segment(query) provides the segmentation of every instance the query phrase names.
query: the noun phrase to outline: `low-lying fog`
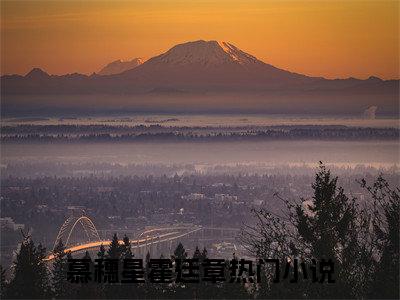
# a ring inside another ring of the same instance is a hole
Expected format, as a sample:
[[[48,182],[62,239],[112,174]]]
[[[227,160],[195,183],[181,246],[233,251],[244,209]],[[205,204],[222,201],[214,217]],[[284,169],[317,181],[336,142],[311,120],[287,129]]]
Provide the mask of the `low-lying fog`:
[[[319,161],[340,166],[353,166],[358,164],[376,167],[386,167],[395,165],[399,163],[399,143],[395,141],[273,141],[244,142],[237,141],[228,143],[216,142],[211,143],[203,142],[184,142],[174,143],[160,142],[138,143],[90,143],[68,144],[2,144],[2,164],[23,161],[33,162],[38,161],[68,162],[79,163],[90,162],[95,163],[144,164],[154,164],[158,163],[165,164],[220,164],[269,164],[273,165],[296,164],[314,164]]]

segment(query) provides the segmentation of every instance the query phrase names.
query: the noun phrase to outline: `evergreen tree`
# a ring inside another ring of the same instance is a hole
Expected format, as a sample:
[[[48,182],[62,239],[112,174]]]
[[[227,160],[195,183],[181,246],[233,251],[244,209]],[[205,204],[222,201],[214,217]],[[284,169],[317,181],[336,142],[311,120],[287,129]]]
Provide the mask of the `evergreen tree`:
[[[89,260],[90,270],[93,271],[94,267],[94,263],[91,257],[89,252],[86,249],[84,256],[83,254],[82,259],[86,259]]]
[[[149,272],[149,263],[151,258],[150,253],[148,250],[145,257],[145,263],[144,261],[146,272],[147,275]]]
[[[103,259],[103,261],[106,257],[106,250],[103,244],[101,244],[97,253],[97,259]],[[106,289],[103,282],[99,282],[101,283],[97,283],[98,287],[98,290],[102,292],[104,294]]]
[[[113,259],[118,259],[119,266],[118,269],[121,270],[122,265],[120,260],[123,259],[128,250],[130,251],[130,244],[129,239],[125,236],[124,240],[124,244],[120,244],[117,234],[114,234],[110,245],[108,251],[107,249],[107,254],[106,258]],[[125,291],[119,283],[108,283],[104,285],[104,292],[107,298],[120,298],[124,295]]]
[[[53,290],[55,298],[65,298],[69,291],[67,283],[67,271],[68,267],[66,257],[65,248],[61,239],[56,246],[53,252],[54,257],[53,266],[53,278],[52,282],[53,286]]]
[[[104,244],[101,244],[99,250],[99,252],[97,254],[98,259],[104,259],[106,255],[106,251],[104,246],[102,245]]]
[[[380,175],[372,186],[367,186],[364,179],[361,183],[362,187],[366,188],[372,196],[374,210],[372,215],[374,216],[372,222],[374,230],[374,236],[373,243],[377,246],[377,250],[380,255],[374,262],[375,271],[372,275],[372,280],[369,292],[369,296],[373,298],[399,299],[399,241],[400,223],[399,219],[400,211],[400,188],[392,189],[383,177]]]
[[[193,255],[193,259],[199,259],[199,261],[201,257],[201,253],[197,245]]]
[[[117,234],[114,234],[112,240],[112,241],[107,252],[107,258],[114,259],[120,259],[123,250],[120,244],[119,245],[119,240]]]
[[[74,297],[70,297],[72,298],[85,299],[97,299],[104,298],[103,290],[99,287],[98,283],[93,280],[94,279],[91,275],[92,280],[87,283],[79,283],[77,286],[75,283],[76,288]],[[93,261],[88,251],[85,251],[85,253],[82,258],[83,259],[87,259],[90,261],[89,268],[93,275],[94,265]]]
[[[347,298],[362,297],[366,280],[368,280],[366,269],[368,269],[367,257],[361,234],[365,228],[360,220],[363,216],[358,211],[354,198],[349,200],[342,188],[337,185],[338,177],[332,177],[330,172],[321,162],[312,187],[314,194],[311,200],[303,200],[299,203],[283,199],[276,195],[287,206],[283,217],[263,208],[254,212],[257,218],[256,226],[247,226],[242,235],[242,243],[259,258],[278,258],[284,266],[289,259],[296,258],[311,265],[311,259],[322,260],[332,260],[334,267],[334,276],[335,283],[318,285],[303,281],[295,285],[272,283],[272,276],[267,276],[264,284],[256,287],[257,293],[263,297],[280,298],[292,297],[299,298],[305,297],[312,298]],[[298,278],[302,278],[301,273]]]
[[[7,290],[7,298],[23,298],[27,299],[38,298],[45,298],[50,295],[49,280],[49,274],[45,263],[43,260],[45,257],[45,249],[40,244],[36,247],[33,241],[29,237],[25,237],[21,245],[14,264],[14,273]]]
[[[356,258],[358,251],[356,220],[357,216],[355,203],[355,199],[349,199],[345,194],[343,188],[337,186],[338,177],[332,177],[330,171],[321,163],[319,171],[316,175],[315,181],[312,185],[314,192],[312,203],[305,208],[304,203],[296,205],[296,220],[297,230],[306,247],[298,250],[302,252],[310,252],[309,258],[332,260],[335,267],[336,283],[328,287],[314,289],[311,293],[310,297],[345,297],[350,298],[355,296],[353,288],[356,283],[353,277],[354,271],[357,267],[356,262]]]
[[[201,254],[200,259],[200,261],[202,261],[208,258],[208,253],[205,247],[204,247]]]
[[[5,293],[7,285],[6,278],[5,274],[6,270],[5,271],[1,265],[0,266],[0,299],[4,298]]]
[[[121,253],[123,259],[130,259],[134,256],[132,252],[131,245],[129,238],[125,235],[123,239],[123,245],[121,245],[122,253],[122,255]]]
[[[174,252],[174,258],[177,259],[186,259],[187,255],[186,251],[182,244],[183,243],[179,243],[177,247]]]

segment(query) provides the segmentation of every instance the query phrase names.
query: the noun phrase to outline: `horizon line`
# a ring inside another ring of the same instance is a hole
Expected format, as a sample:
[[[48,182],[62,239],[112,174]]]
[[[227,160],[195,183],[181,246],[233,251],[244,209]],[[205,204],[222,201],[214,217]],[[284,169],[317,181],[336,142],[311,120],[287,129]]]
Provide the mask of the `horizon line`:
[[[50,76],[64,76],[76,74],[86,76],[88,77],[93,76],[110,76],[120,74],[120,73],[113,74],[109,75],[100,75],[99,72],[100,70],[109,64],[117,61],[126,62],[130,61],[134,59],[142,59],[144,64],[151,59],[167,52],[171,49],[179,45],[198,42],[215,42],[219,44],[222,42],[232,45],[247,54],[253,55],[247,52],[242,50],[230,42],[214,39],[209,40],[201,39],[191,40],[184,42],[180,42],[175,44],[171,46],[165,51],[150,57],[147,59],[143,56],[132,57],[127,59],[118,58],[108,62],[106,62],[95,71],[86,73],[73,72],[61,73],[50,73],[46,71],[44,67],[36,66],[32,66],[25,74],[17,73],[3,73],[0,69],[0,77],[7,76],[20,76],[25,77],[31,72],[36,69],[38,69],[43,72]],[[344,77],[325,77],[325,75],[315,75],[300,73],[294,70],[284,68],[264,61],[255,56],[254,57],[258,60],[262,62],[273,66],[279,69],[290,72],[309,77],[319,78],[327,80],[347,80],[351,79],[360,80],[366,80],[376,78],[383,81],[387,81],[400,80],[400,73],[398,78],[383,78],[376,75],[371,74],[364,77],[356,77],[352,76]],[[135,68],[129,69],[131,70]]]

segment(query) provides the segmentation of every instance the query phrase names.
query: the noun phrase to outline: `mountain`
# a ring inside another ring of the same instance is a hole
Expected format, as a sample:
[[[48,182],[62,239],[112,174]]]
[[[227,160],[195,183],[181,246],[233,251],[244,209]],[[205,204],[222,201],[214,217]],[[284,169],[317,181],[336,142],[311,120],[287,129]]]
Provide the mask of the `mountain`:
[[[112,75],[121,73],[125,71],[130,70],[135,68],[143,63],[143,59],[141,58],[135,58],[129,61],[127,61],[117,60],[108,64],[104,67],[97,73],[100,75]]]
[[[140,66],[132,70],[119,74],[118,80],[128,80],[138,86],[144,87],[148,86],[152,88],[169,87],[179,88],[192,90],[233,89],[275,88],[281,86],[291,84],[296,85],[317,80],[317,79],[279,69],[263,62],[251,55],[226,42],[208,41],[201,40],[177,45],[166,52],[150,59]]]
[[[142,63],[137,59],[127,62],[116,61],[103,68],[100,73],[89,76],[80,74],[50,75],[39,69],[34,69],[25,76],[15,75],[1,76],[2,108],[26,109],[25,103],[46,107],[65,106],[86,108],[100,107],[97,109],[142,110],[172,109],[186,111],[191,109],[218,110],[228,110],[232,109],[284,113],[289,111],[307,113],[314,111],[327,113],[358,112],[363,113],[369,106],[378,106],[378,112],[393,113],[398,112],[399,80],[383,80],[372,76],[365,80],[353,78],[329,80],[321,77],[311,77],[281,69],[260,60],[228,42],[208,41],[199,40],[176,45],[167,51]]]
[[[25,75],[26,78],[33,79],[47,79],[51,76],[40,68],[33,68],[30,72]]]

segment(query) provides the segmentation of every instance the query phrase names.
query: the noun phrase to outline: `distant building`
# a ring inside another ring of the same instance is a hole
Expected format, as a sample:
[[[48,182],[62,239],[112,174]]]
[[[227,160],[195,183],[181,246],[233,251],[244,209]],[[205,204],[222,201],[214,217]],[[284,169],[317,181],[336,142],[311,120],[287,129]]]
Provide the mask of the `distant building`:
[[[10,217],[3,217],[5,218],[0,218],[0,225],[1,229],[7,229],[16,231],[17,230],[24,229],[25,227],[25,225],[23,224],[15,223],[14,220]]]
[[[368,107],[365,111],[364,109],[364,118],[369,119],[375,119],[376,117],[376,112],[378,108],[377,106],[372,106]]]
[[[215,194],[214,197],[216,201],[225,202],[236,202],[238,199],[238,197],[233,195],[227,194]]]
[[[254,199],[253,202],[254,205],[257,206],[262,206],[264,204],[264,200],[258,199]]]
[[[190,193],[192,194],[182,196],[182,199],[189,200],[200,200],[205,198],[205,194],[197,193]]]
[[[12,218],[10,217],[3,217],[5,218],[0,218],[0,221],[1,229],[9,229],[13,228],[13,223],[14,223]]]

